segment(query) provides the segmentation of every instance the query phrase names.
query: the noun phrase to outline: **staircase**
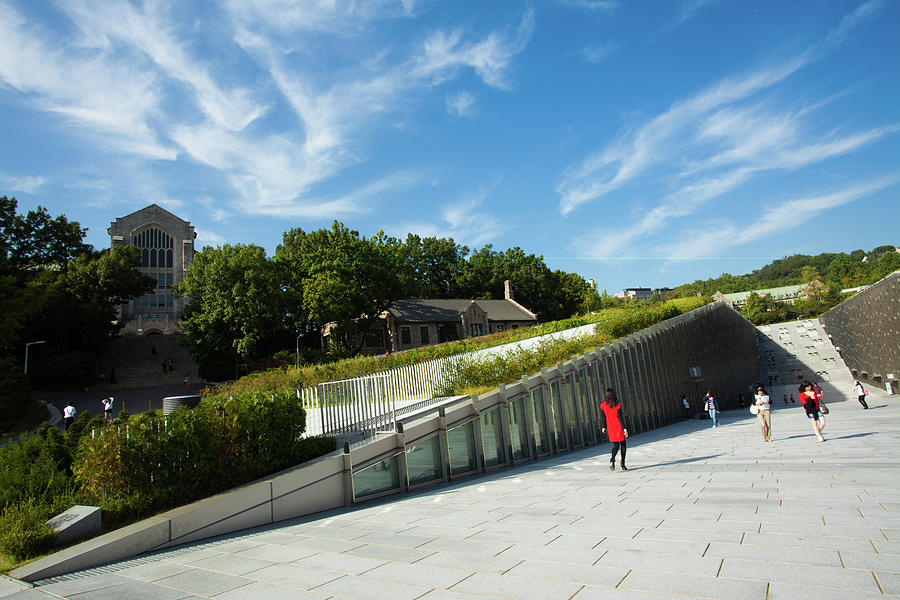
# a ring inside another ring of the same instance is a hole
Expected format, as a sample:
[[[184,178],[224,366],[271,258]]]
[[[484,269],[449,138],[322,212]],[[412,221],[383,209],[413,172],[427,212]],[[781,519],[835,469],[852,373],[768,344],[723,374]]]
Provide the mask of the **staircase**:
[[[186,349],[179,343],[180,335],[147,335],[143,336],[120,336],[109,339],[99,350],[95,367],[104,377],[103,383],[95,381],[94,389],[112,388],[133,388],[182,384],[186,372],[193,383],[199,382],[198,366]],[[171,359],[173,366],[171,371],[164,372],[162,364],[166,359]],[[110,373],[114,370],[116,383],[110,382]]]
[[[773,401],[778,405],[783,403],[783,397],[793,395],[798,402],[798,385],[802,381],[818,382],[822,387],[825,400],[838,397],[837,393],[846,394],[854,387],[851,374],[825,332],[822,324],[817,320],[802,320],[761,326],[757,327],[759,344],[758,348],[760,372],[759,381],[768,391]]]

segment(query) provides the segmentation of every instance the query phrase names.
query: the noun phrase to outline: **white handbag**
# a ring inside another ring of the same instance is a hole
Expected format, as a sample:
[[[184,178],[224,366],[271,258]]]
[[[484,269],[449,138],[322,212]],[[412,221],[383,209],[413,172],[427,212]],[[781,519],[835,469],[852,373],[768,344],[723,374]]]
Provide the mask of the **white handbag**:
[[[756,415],[758,414],[759,410],[758,406],[754,404],[751,404],[749,409],[751,414]]]

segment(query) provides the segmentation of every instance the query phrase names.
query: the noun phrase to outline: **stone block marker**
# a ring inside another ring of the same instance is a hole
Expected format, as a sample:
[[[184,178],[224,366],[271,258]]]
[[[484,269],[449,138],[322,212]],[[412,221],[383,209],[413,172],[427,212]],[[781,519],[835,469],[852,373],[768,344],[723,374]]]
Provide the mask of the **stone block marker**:
[[[46,522],[46,525],[57,533],[56,545],[61,547],[99,534],[101,529],[101,509],[97,507],[76,505]]]

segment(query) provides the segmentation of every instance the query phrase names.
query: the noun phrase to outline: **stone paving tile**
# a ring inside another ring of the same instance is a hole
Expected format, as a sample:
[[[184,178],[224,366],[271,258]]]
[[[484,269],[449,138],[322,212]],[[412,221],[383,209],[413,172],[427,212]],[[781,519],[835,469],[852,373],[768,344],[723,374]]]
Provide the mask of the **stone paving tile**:
[[[445,589],[450,587],[472,575],[474,571],[469,571],[432,566],[419,563],[415,564],[403,564],[391,562],[366,572],[364,577],[375,579],[402,582],[429,587]]]
[[[260,546],[263,542],[258,540],[256,535],[249,539],[239,540],[217,544],[215,546],[215,553],[236,553],[256,547]],[[206,557],[199,557],[199,553],[197,558],[193,560],[199,560]],[[204,553],[201,549],[200,553]]]
[[[276,564],[259,570],[247,575],[247,579],[273,584],[308,590],[343,576],[341,573],[304,566],[285,564]]]
[[[586,586],[570,600],[682,600],[688,598],[695,598],[691,596],[676,595],[669,592],[660,593],[645,591],[640,591],[620,589],[612,589],[604,587],[592,586]]]
[[[583,587],[579,584],[560,582],[548,582],[508,575],[493,575],[482,573],[478,573],[455,585],[451,590],[456,591],[495,596],[512,600],[568,600]]]
[[[356,542],[363,542],[369,544],[385,544],[410,548],[417,548],[436,539],[436,536],[420,536],[409,534],[399,533],[388,535],[381,533],[374,533],[353,539]]]
[[[269,584],[261,582],[254,582],[247,585],[215,596],[215,600],[326,600],[330,595],[306,591],[288,587]]]
[[[221,552],[216,551],[209,549],[199,549],[186,552],[174,552],[165,556],[167,560],[183,564],[189,564],[195,561],[217,556],[222,556]]]
[[[4,592],[0,592],[0,598],[7,600],[52,600],[60,597],[56,596],[53,596],[38,589],[27,588],[29,589],[21,589],[17,591],[12,591],[8,594]]]
[[[184,572],[191,569],[190,567],[171,562],[164,560],[160,560],[128,568],[117,572],[118,575],[127,577],[147,582],[151,582]]]
[[[613,565],[591,566],[566,562],[527,559],[508,571],[509,575],[545,580],[614,587],[628,574],[629,568]]]
[[[881,587],[886,594],[895,594],[900,595],[900,575],[893,573],[888,573],[876,571],[875,575]]]
[[[498,557],[525,560],[529,559],[542,560],[551,560],[562,552],[567,562],[582,565],[592,565],[603,555],[604,550],[600,549],[580,548],[567,548],[562,550],[549,546],[534,546],[522,544],[515,544],[498,555]]]
[[[593,548],[603,540],[607,536],[597,535],[562,534],[554,538],[549,542],[543,545],[555,552],[565,549],[571,548],[588,549]],[[521,541],[525,544],[536,545],[540,540],[526,540]]]
[[[461,540],[447,539],[437,539],[420,547],[419,550],[432,551],[446,551],[489,556],[495,556],[507,549],[513,544],[495,541],[480,541],[472,539]]]
[[[559,534],[550,533],[544,534],[535,534],[527,532],[504,531],[488,530],[481,530],[468,536],[466,539],[476,542],[494,542],[503,543],[510,545],[517,543],[527,543],[535,545],[544,545],[549,544],[561,537]],[[594,542],[595,545],[602,538],[598,538]]]
[[[656,571],[634,569],[616,589],[647,591],[659,593],[728,600],[766,600],[768,585],[765,581],[751,581],[721,577],[712,577],[671,573],[663,573]]]
[[[702,556],[708,545],[706,542],[686,541],[621,538],[607,537],[594,549],[599,550],[638,550],[647,552],[666,553],[679,553],[685,556],[693,556],[698,557]]]
[[[29,585],[0,576],[0,598],[4,598],[13,594],[16,593],[32,589]]]
[[[368,557],[343,554],[323,553],[325,552],[310,556],[290,564],[302,567],[311,567],[349,574],[359,574],[386,563],[387,561]]]
[[[900,540],[893,541],[889,541],[882,539],[877,540],[872,540],[873,547],[875,547],[879,553],[900,555]],[[852,547],[848,550],[854,550]]]
[[[411,563],[421,560],[434,553],[434,550],[409,548],[405,547],[379,544],[366,544],[347,551],[343,555],[352,555],[369,557],[371,558]]]
[[[829,567],[808,564],[800,565],[789,563],[775,563],[768,561],[738,560],[726,559],[720,572],[720,577],[728,577],[798,584],[802,585],[815,582],[817,586],[856,591],[871,592],[880,592],[871,571],[866,570]]]
[[[869,569],[884,572],[900,573],[900,556],[889,554],[861,553],[852,552],[841,552],[840,555],[846,567],[851,568]]]
[[[686,541],[700,541],[734,543],[740,543],[745,534],[739,532],[723,531],[709,531],[702,528],[688,529],[676,529],[672,528],[666,529],[647,528],[640,531],[635,537],[635,539],[642,539]]]
[[[420,600],[483,600],[486,598],[493,598],[482,594],[469,594],[445,590],[433,590],[418,599]]]
[[[233,554],[237,557],[246,557],[278,563],[287,563],[296,561],[316,553],[316,551],[311,549],[296,546],[264,544]]]
[[[846,591],[807,585],[796,585],[776,582],[770,584],[768,600],[820,600],[834,598],[845,598],[855,600],[900,600],[900,595],[858,592],[847,593]]]
[[[317,538],[309,537],[307,538],[301,538],[291,543],[288,547],[295,546],[299,548],[316,552],[322,551],[340,553],[365,544],[362,542],[325,538]]]
[[[438,566],[447,568],[493,574],[502,574],[519,564],[523,560],[510,558],[492,557],[452,552],[439,552],[420,561],[415,564]]]
[[[773,546],[761,546],[741,544],[716,543],[709,544],[704,556],[743,560],[764,560],[787,564],[792,563],[818,565],[834,567],[842,567],[841,559],[837,551],[820,549],[804,548],[789,548]]]
[[[347,575],[315,588],[313,591],[323,594],[329,594],[351,600],[381,600],[388,598],[395,600],[413,600],[432,590],[434,586],[422,586],[396,582],[387,582],[359,576]]]
[[[250,580],[221,573],[217,573],[200,569],[190,569],[192,570],[157,581],[153,584],[202,596],[212,596],[249,584]]]
[[[115,574],[102,574],[91,577],[72,579],[42,586],[39,589],[44,592],[60,597],[64,597],[89,591],[94,591],[123,584],[132,580],[120,576]]]
[[[718,573],[722,564],[722,559],[715,557],[703,557],[685,556],[676,553],[666,554],[633,550],[612,550],[604,554],[594,565],[599,566],[615,566],[628,568],[702,575],[715,577]]]
[[[68,595],[67,599],[76,600],[182,600],[191,596],[188,592],[175,589],[166,588],[146,582],[132,580],[120,585]]]
[[[267,561],[239,555],[229,554],[225,554],[218,557],[213,557],[193,562],[190,566],[196,568],[232,575],[243,575],[251,572],[272,565],[271,561]]]
[[[869,539],[861,538],[851,538],[788,534],[771,534],[745,533],[741,543],[748,545],[792,547],[799,547],[813,549],[840,550],[862,552],[875,552],[876,548]]]

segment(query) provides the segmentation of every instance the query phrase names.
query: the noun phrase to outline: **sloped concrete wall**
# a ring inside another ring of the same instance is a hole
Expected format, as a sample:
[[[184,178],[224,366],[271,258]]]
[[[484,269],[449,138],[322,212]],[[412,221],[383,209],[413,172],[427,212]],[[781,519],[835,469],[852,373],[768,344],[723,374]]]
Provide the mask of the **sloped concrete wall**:
[[[853,376],[865,385],[873,385],[886,389],[892,393],[897,393],[900,376],[900,270],[867,288],[822,315],[819,319]]]

